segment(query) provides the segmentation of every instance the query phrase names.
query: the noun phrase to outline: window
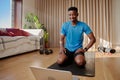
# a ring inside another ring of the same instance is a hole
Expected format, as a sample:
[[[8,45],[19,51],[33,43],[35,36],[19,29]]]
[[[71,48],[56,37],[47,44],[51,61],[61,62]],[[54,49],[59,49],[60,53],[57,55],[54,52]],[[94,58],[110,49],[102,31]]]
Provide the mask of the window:
[[[21,28],[22,26],[22,0],[13,0],[12,5],[13,5],[12,8],[13,13],[12,14],[12,26],[15,28]]]
[[[11,3],[12,5],[12,0],[0,0],[0,28],[10,28],[11,27],[12,19],[11,20],[12,14],[12,8],[11,10],[12,6]]]

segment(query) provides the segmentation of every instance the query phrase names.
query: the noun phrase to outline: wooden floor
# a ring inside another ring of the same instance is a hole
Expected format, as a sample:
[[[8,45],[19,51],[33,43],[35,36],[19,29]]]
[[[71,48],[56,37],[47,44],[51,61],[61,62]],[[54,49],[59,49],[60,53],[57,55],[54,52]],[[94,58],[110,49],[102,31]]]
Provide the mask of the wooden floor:
[[[55,62],[56,60],[59,49],[57,48],[55,48],[53,49],[54,53],[50,55],[40,55],[38,51],[33,52],[29,53],[27,53],[20,55],[7,58],[0,60],[0,80],[35,80],[35,79],[31,72],[29,68],[31,66],[43,67],[47,67]],[[106,54],[104,54],[96,52],[95,55],[95,77],[91,77],[77,76],[81,79],[79,80],[120,80],[120,53],[116,53],[112,55]]]

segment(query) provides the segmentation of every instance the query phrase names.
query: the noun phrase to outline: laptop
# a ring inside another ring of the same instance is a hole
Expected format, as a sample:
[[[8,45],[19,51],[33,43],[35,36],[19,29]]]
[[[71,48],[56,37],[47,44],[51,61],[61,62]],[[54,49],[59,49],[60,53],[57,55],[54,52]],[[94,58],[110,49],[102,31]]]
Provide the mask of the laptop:
[[[64,71],[60,70],[50,69],[38,67],[30,67],[31,70],[33,74],[36,79],[37,80],[81,80],[76,76],[72,76],[72,73],[68,71]]]

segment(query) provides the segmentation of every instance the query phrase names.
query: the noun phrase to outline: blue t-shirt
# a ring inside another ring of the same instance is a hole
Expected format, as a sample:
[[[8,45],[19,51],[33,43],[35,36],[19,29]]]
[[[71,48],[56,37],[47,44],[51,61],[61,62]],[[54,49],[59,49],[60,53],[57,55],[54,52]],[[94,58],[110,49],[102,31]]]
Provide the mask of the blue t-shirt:
[[[71,21],[67,21],[69,22],[65,22],[62,26],[61,31],[60,31],[62,35],[64,35],[66,38],[65,48],[66,48],[70,51],[74,52],[75,51],[79,48],[82,48],[83,46],[83,33],[85,32],[87,34],[91,33],[92,31],[88,25],[86,23],[78,21],[76,25],[74,26],[73,26]]]

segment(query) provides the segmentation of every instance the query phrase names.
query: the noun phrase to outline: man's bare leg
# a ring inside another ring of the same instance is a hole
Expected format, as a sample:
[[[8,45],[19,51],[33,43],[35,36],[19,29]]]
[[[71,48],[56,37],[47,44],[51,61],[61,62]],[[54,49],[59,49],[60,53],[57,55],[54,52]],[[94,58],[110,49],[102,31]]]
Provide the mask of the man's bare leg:
[[[63,53],[59,53],[57,60],[57,62],[60,66],[61,65],[69,58]]]
[[[85,57],[86,56],[82,55],[79,54],[75,56],[75,61],[78,66],[85,66],[86,62]]]

